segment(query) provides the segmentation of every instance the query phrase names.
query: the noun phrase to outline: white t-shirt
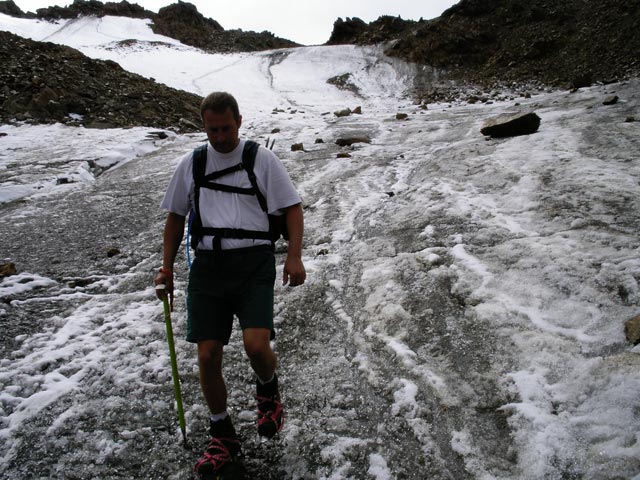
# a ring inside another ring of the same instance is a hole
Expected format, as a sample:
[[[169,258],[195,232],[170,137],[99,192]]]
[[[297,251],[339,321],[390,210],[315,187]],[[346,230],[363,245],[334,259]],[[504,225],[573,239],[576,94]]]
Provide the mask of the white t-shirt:
[[[221,228],[236,228],[250,230],[269,231],[268,217],[261,208],[256,196],[200,188],[200,210],[203,226]],[[254,166],[254,171],[259,189],[266,198],[269,214],[280,215],[285,208],[302,202],[285,168],[273,152],[261,146],[257,153]],[[192,169],[193,163],[193,151],[180,160],[160,206],[165,210],[183,216],[187,216],[194,204],[194,185]],[[245,140],[242,139],[237,147],[228,154],[217,152],[208,142],[205,175],[234,166],[241,162]],[[240,170],[216,179],[214,182],[243,188],[252,188],[251,183],[245,170]],[[221,243],[222,250],[248,247],[263,244],[270,244],[270,240],[222,238]],[[198,245],[199,250],[212,250],[213,237],[205,236]]]

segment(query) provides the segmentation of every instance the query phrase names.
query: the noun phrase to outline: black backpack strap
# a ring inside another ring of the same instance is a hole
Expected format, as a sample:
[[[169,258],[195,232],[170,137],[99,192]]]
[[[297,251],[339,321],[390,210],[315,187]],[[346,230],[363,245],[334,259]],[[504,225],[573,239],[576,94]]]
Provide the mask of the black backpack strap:
[[[205,174],[207,154],[207,143],[194,149],[192,161],[192,171],[194,183],[194,193],[193,220],[190,229],[192,233],[191,236],[191,244],[192,248],[196,249],[199,242],[202,237],[202,223],[200,213],[199,190],[204,178]]]
[[[234,172],[239,171],[243,169],[243,165],[244,164],[240,163],[236,165],[222,170],[213,172],[203,177],[203,182],[208,182]]]
[[[259,231],[242,229],[230,228],[207,227],[203,227],[201,231],[203,235],[209,235],[221,238],[248,239],[258,239],[271,240],[271,234],[267,231]]]
[[[255,161],[259,147],[258,143],[253,141],[247,140],[243,149],[242,162],[244,168],[247,174],[255,192],[255,194],[262,210],[266,213],[268,213],[268,208],[266,200],[264,196],[258,187],[256,176],[254,170]]]

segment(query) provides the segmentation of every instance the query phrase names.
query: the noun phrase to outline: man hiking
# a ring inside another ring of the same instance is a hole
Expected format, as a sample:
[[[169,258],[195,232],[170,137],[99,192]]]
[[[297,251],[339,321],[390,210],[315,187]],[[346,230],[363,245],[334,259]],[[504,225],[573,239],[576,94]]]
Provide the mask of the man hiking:
[[[201,114],[208,143],[181,158],[160,206],[168,212],[163,235],[163,265],[155,279],[155,285],[164,284],[167,288],[156,291],[162,300],[166,294],[173,301],[173,264],[183,237],[186,216],[193,208],[196,213],[192,228],[195,259],[190,270],[187,292],[187,340],[197,344],[201,388],[210,411],[210,443],[194,468],[200,476],[214,475],[240,455],[240,443],[227,410],[227,390],[222,373],[223,347],[229,343],[234,315],[239,318],[245,351],[256,374],[258,419],[257,428],[260,435],[271,438],[282,428],[284,415],[276,372],[277,358],[269,342],[275,335],[273,324],[273,306],[275,271],[273,225],[274,215],[284,215],[289,237],[288,253],[283,270],[283,285],[298,286],[304,284],[306,273],[301,257],[303,229],[303,213],[300,199],[284,166],[271,151],[239,137],[242,120],[236,99],[226,92],[213,92],[201,103]]]

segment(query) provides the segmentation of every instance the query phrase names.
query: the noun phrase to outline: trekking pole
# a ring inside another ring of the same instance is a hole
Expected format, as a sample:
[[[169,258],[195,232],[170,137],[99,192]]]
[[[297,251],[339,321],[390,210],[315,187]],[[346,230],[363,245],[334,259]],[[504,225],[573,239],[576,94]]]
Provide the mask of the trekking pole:
[[[183,409],[181,391],[176,358],[170,311],[168,296],[165,295],[163,300],[164,310],[164,315],[170,356],[175,398],[177,407],[179,422],[183,438],[183,447],[188,448],[186,433],[186,426]],[[161,290],[166,288],[165,284],[156,285],[156,290]]]

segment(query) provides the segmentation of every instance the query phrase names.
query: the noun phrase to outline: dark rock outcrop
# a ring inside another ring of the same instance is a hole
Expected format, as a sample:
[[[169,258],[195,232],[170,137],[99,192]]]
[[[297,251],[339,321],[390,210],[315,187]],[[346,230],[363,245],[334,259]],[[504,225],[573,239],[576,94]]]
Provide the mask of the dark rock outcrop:
[[[69,19],[76,18],[80,16],[96,16],[100,17],[108,15],[115,16],[124,16],[132,18],[151,18],[154,14],[153,12],[146,10],[142,7],[124,0],[120,2],[108,2],[104,3],[94,0],[75,0],[72,4],[66,7],[54,6],[37,9],[35,17],[48,20],[65,19]],[[25,16],[33,16],[33,14],[25,14]]]
[[[365,136],[361,136],[357,137],[344,137],[338,138],[334,143],[340,146],[350,146],[354,144],[355,143],[370,143],[371,141],[370,137]]]
[[[19,18],[26,17],[23,11],[17,6],[13,0],[6,1],[0,1],[0,13]]]
[[[260,32],[245,32],[241,30],[225,30],[217,21],[203,16],[192,3],[180,2],[161,8],[153,18],[152,30],[156,33],[180,40],[182,43],[199,48],[208,52],[215,53],[246,52],[295,47],[300,45],[294,42],[274,36],[271,32],[266,31]]]
[[[200,128],[199,104],[201,100],[199,96],[168,87],[124,70],[116,62],[93,60],[71,48],[45,42],[37,42],[6,32],[0,32],[0,63],[3,67],[0,71],[0,121],[9,122],[15,119],[41,123],[60,122],[82,124],[89,127],[122,127],[140,125],[182,131],[194,131]]]
[[[409,31],[419,23],[409,20],[404,20],[399,17],[387,16],[382,16],[369,24],[356,17],[352,18],[347,18],[344,22],[340,17],[334,23],[333,31],[327,45],[352,44],[371,44],[380,43],[400,38],[404,33]]]
[[[368,24],[359,18],[355,17],[351,18],[347,17],[345,21],[339,18],[334,22],[333,29],[330,39],[325,43],[328,45],[336,45],[357,43],[357,39],[368,30]]]

